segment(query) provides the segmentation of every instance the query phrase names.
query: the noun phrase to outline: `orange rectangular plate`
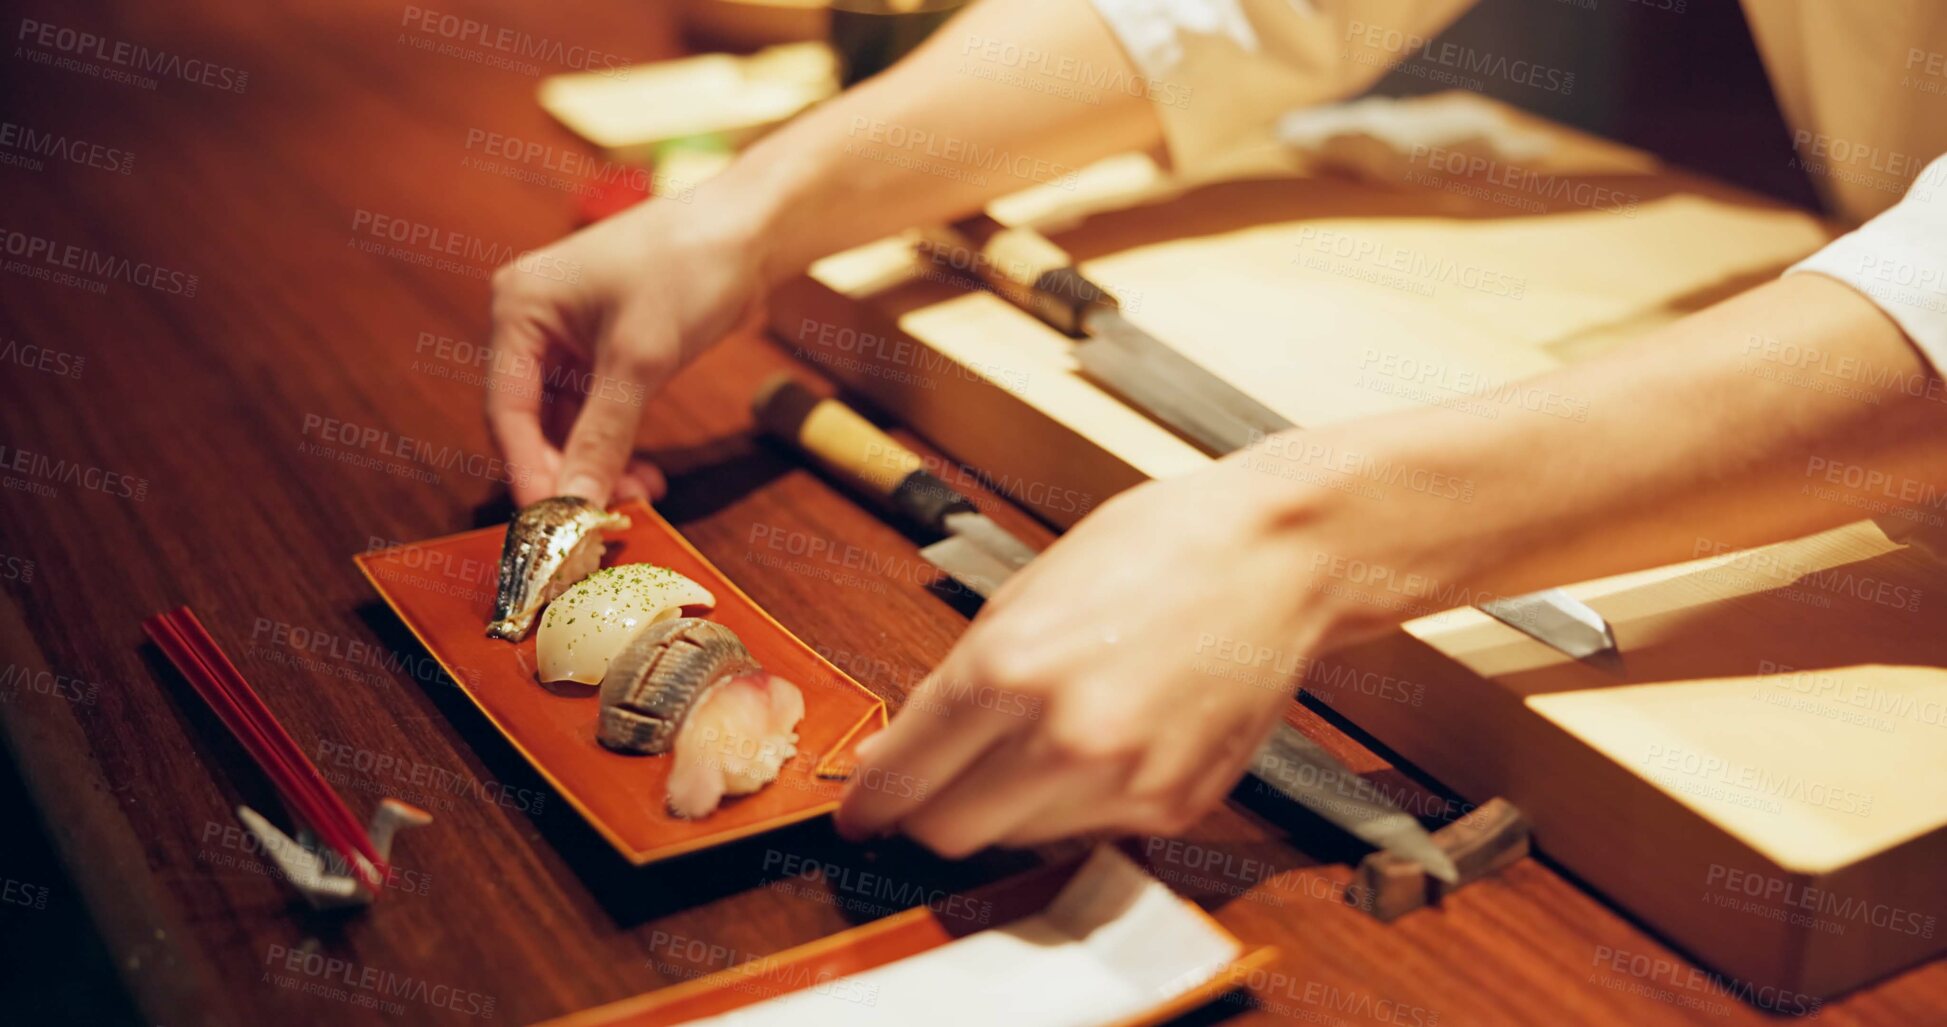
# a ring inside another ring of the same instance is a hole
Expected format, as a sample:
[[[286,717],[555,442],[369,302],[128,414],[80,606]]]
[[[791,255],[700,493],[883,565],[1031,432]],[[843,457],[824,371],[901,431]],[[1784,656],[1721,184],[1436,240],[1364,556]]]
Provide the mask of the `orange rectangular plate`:
[[[730,1012],[811,987],[832,987],[831,981],[926,952],[974,932],[1000,926],[1044,910],[1081,866],[1079,861],[1031,870],[974,890],[968,899],[991,904],[991,914],[976,923],[964,916],[944,916],[923,905],[709,975],[550,1020],[534,1027],[663,1027]],[[1230,991],[1247,986],[1255,975],[1277,958],[1278,950],[1271,946],[1248,948],[1240,945],[1240,954],[1207,980],[1173,996],[1136,1017],[1119,1021],[1113,1027],[1146,1027],[1176,1018]],[[1227,937],[1230,933],[1199,908],[1196,913]]]
[[[545,688],[534,679],[535,635],[515,645],[486,636],[505,528],[489,528],[359,555],[355,561],[382,597],[486,717],[553,787],[632,863],[642,865],[760,833],[827,813],[835,808],[850,764],[849,745],[886,721],[885,703],[824,659],[765,613],[646,504],[635,502],[617,508],[631,519],[631,528],[609,534],[604,565],[649,562],[672,568],[705,586],[718,600],[709,618],[733,630],[766,668],[801,687],[807,711],[799,727],[798,754],[785,764],[780,779],[753,795],[729,799],[713,815],[694,821],[671,816],[664,806],[669,757],[624,755],[606,749],[595,739],[599,701],[595,689],[569,683]]]

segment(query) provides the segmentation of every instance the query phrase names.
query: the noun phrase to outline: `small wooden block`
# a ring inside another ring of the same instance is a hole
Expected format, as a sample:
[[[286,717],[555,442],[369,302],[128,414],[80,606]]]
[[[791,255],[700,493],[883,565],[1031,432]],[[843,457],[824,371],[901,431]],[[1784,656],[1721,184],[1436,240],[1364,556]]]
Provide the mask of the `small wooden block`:
[[[1354,882],[1347,890],[1346,901],[1386,923],[1430,903],[1430,884],[1435,883],[1418,862],[1380,851],[1370,854],[1359,864]]]
[[[1359,864],[1354,883],[1347,891],[1347,902],[1387,922],[1430,904],[1436,904],[1448,893],[1472,881],[1491,874],[1525,857],[1529,851],[1529,825],[1518,809],[1504,799],[1496,797],[1455,822],[1433,833],[1434,842],[1454,860],[1459,872],[1459,882],[1451,886],[1428,875],[1419,863],[1381,850],[1368,855]]]

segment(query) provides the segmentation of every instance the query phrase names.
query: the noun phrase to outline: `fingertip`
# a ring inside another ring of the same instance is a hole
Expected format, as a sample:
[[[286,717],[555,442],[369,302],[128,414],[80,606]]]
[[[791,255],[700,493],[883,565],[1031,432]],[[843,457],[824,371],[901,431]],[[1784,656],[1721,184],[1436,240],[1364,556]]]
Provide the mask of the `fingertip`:
[[[554,482],[561,458],[560,452],[550,445],[540,431],[537,421],[511,428],[499,423],[490,424],[490,438],[503,458],[506,478],[511,490],[518,496],[526,497],[545,489]]]
[[[607,503],[631,458],[633,440],[640,418],[638,409],[597,393],[589,398],[576,417],[565,447],[559,486],[563,494],[574,495],[601,504]]]
[[[856,806],[858,801],[855,776],[852,782],[848,783],[839,807],[833,814],[833,821],[836,832],[843,840],[855,843],[865,841],[873,834],[860,820]]]
[[[564,474],[557,485],[556,494],[566,496],[577,496],[599,505],[606,505],[613,488],[593,475],[582,471],[570,474]]]
[[[639,480],[631,476],[625,476],[616,481],[614,489],[614,499],[618,502],[625,502],[639,500],[646,502],[651,501],[648,491]]]
[[[519,506],[524,507],[556,494],[553,490],[557,479],[551,470],[537,471],[509,464],[506,480],[510,494]]]
[[[640,490],[640,497],[651,503],[661,500],[667,493],[668,485],[666,477],[657,465],[647,460],[633,457],[625,469],[622,481],[618,483],[618,490],[625,482]]]
[[[512,493],[521,506],[525,506],[554,494],[551,489],[555,480],[554,475],[545,471],[537,473],[524,468],[516,470],[510,467],[509,486]]]

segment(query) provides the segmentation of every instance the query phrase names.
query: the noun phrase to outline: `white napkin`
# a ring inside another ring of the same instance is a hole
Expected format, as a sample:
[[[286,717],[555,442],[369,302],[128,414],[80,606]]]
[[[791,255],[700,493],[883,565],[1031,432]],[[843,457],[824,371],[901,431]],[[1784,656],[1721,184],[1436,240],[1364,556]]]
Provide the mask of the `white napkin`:
[[[1240,945],[1112,846],[1098,847],[1045,911],[850,977],[840,978],[694,1024],[789,1027],[824,1024],[948,1027],[1087,1027],[1128,1019],[1206,981],[1242,951]]]

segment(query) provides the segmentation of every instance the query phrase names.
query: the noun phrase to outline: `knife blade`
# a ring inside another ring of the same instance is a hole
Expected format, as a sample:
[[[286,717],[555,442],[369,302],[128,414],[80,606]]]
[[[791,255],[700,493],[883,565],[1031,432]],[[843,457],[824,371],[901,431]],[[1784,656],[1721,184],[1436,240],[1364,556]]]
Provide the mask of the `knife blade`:
[[[1084,372],[1214,455],[1221,455],[1243,447],[1264,436],[1292,427],[1288,421],[1171,349],[1159,345],[1112,308],[1102,308],[1084,316],[1090,335],[1072,351]]]
[[[1436,877],[1449,884],[1456,883],[1457,871],[1450,857],[1433,840],[1415,818],[1372,790],[1364,777],[1348,769],[1311,738],[1282,722],[1251,760],[1250,773],[1285,796],[1299,790],[1312,797],[1301,805],[1374,847],[1415,860]]]
[[[988,285],[999,295],[1063,333],[1082,339],[1073,353],[1084,371],[1149,415],[1219,457],[1272,434],[1298,426],[1125,319],[1114,296],[1082,274],[1060,247],[1027,227],[1005,227],[981,214],[952,226],[917,230],[914,243],[921,253],[943,267]],[[1587,659],[1615,649],[1614,632],[1598,612],[1559,588],[1482,603],[1477,607],[1499,621],[1577,660]]]
[[[1616,643],[1612,628],[1601,615],[1583,603],[1559,589],[1548,589],[1533,593],[1480,603],[1477,608],[1505,624],[1543,641],[1575,659],[1588,659],[1615,649]]]
[[[921,549],[921,556],[984,599],[1038,553],[975,509],[972,502],[925,469],[922,460],[837,400],[820,398],[787,375],[779,375],[761,387],[752,406],[757,422],[772,434],[801,448],[835,475],[945,538]],[[1249,772],[1269,789],[1376,846],[1414,860],[1443,882],[1458,883],[1458,868],[1417,821],[1381,795],[1348,791],[1345,784],[1361,778],[1282,720],[1253,761]]]
[[[1035,551],[979,513],[956,512],[947,516],[944,523],[949,537],[922,548],[919,553],[927,562],[943,571],[983,599],[990,598],[1003,582],[1037,555]]]

